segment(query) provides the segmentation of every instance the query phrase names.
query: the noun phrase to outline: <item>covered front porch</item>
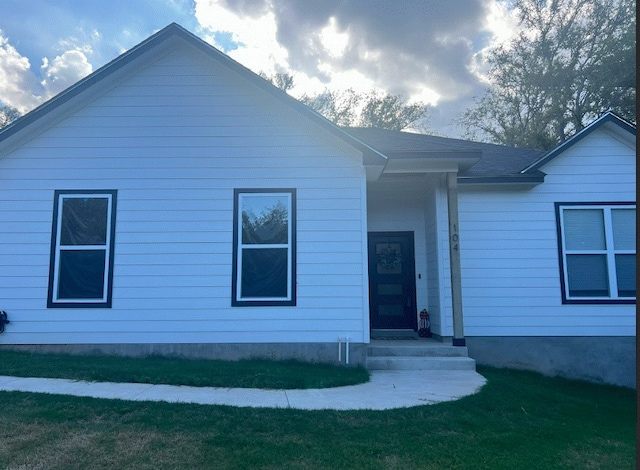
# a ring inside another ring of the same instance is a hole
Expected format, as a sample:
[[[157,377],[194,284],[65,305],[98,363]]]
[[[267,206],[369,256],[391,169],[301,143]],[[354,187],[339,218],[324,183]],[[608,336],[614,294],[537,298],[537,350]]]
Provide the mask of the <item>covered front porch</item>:
[[[460,242],[457,202],[457,176],[461,165],[468,166],[477,160],[478,156],[448,155],[404,155],[390,159],[382,175],[375,181],[369,181],[367,190],[368,220],[369,297],[372,340],[376,338],[376,331],[398,331],[415,332],[420,326],[420,313],[428,312],[430,330],[434,337],[442,341],[449,341],[455,346],[465,346],[462,305],[459,246]]]

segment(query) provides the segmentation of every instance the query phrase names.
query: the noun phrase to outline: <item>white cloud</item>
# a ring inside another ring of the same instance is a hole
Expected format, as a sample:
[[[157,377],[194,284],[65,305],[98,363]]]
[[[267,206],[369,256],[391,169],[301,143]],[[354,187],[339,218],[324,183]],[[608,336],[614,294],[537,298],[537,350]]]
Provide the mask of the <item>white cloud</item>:
[[[409,96],[409,102],[412,103],[421,102],[433,106],[437,105],[440,100],[442,96],[434,90],[428,87],[419,87],[419,90]]]
[[[326,27],[322,28],[319,35],[322,45],[329,56],[334,58],[341,57],[344,53],[349,43],[349,33],[342,33],[337,30],[337,25],[335,17],[331,17]]]
[[[59,92],[72,85],[92,72],[92,66],[89,62],[85,53],[91,50],[87,48],[84,50],[77,48],[67,51],[56,57],[50,62],[47,58],[43,58],[43,63],[41,67],[41,71],[43,78],[41,82],[47,98],[53,96]]]
[[[34,108],[43,102],[92,72],[92,67],[87,58],[87,54],[91,54],[91,48],[87,46],[70,49],[50,60],[43,56],[39,79],[32,69],[29,59],[23,56],[9,43],[0,30],[0,100],[24,113]],[[60,45],[67,44],[62,40]]]
[[[264,72],[268,75],[283,71],[291,73],[294,78],[294,88],[292,94],[299,97],[305,94],[314,95],[328,87],[332,89],[345,89],[352,88],[357,91],[368,91],[375,87],[375,82],[361,72],[353,69],[346,69],[338,64],[349,43],[349,34],[338,30],[335,18],[330,18],[328,22],[306,38],[299,38],[306,43],[298,46],[316,50],[321,49],[317,68],[324,76],[324,80],[290,68],[287,49],[280,45],[277,38],[277,24],[273,6],[269,5],[265,11],[249,17],[243,12],[235,12],[226,8],[216,0],[196,0],[195,15],[200,25],[205,29],[203,38],[219,49],[228,48],[229,35],[224,35],[228,43],[217,42],[215,32],[230,32],[231,40],[238,47],[225,53],[256,73]]]
[[[22,113],[26,112],[36,106],[41,100],[37,90],[38,85],[37,81],[30,71],[30,63],[28,58],[21,56],[19,52],[9,43],[8,39],[4,37],[0,29],[0,99],[6,104],[16,108]]]
[[[506,45],[518,32],[518,22],[515,10],[508,8],[508,4],[505,2],[492,1],[489,5],[489,12],[485,19],[485,27],[491,33],[492,37],[489,47],[494,47],[498,45]]]
[[[262,72],[270,74],[289,68],[287,60],[288,53],[285,48],[281,47],[276,38],[277,30],[274,12],[270,11],[255,17],[233,12],[220,5],[216,0],[195,0],[195,16],[199,23],[205,30],[204,39],[218,48],[223,49],[225,45],[217,43],[215,37],[214,32],[231,32],[231,40],[239,46],[235,49],[227,52],[230,57],[257,73]]]
[[[491,82],[488,76],[488,65],[486,59],[491,50],[501,46],[508,47],[509,42],[519,33],[517,16],[515,10],[509,9],[506,2],[500,2],[494,1],[489,4],[488,12],[484,22],[484,29],[490,34],[490,38],[485,47],[476,52],[473,56],[469,69],[478,79],[482,83],[487,84]]]
[[[321,71],[325,72],[330,77],[329,88],[346,89],[353,88],[355,91],[364,92],[377,87],[374,81],[359,71],[351,69],[349,70],[340,70],[333,67],[327,63],[320,63],[318,67]]]

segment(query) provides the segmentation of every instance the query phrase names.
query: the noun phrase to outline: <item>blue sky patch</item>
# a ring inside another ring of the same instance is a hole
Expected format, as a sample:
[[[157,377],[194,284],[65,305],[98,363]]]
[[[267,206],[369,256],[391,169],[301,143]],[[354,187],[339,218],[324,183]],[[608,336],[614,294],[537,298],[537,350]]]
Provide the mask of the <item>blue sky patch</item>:
[[[238,49],[240,47],[245,47],[246,45],[240,42],[233,41],[233,33],[229,31],[214,31],[214,38],[217,45],[219,45],[224,53]]]

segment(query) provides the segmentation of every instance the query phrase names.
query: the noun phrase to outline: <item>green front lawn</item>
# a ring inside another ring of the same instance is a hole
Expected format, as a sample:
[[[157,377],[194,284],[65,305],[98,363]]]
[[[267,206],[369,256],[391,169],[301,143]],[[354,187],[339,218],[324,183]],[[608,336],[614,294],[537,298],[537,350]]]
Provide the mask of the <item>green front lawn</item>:
[[[97,468],[216,468],[279,468],[431,469],[635,469],[635,448],[636,396],[634,390],[545,377],[534,373],[486,368],[478,369],[489,381],[478,394],[453,402],[388,411],[306,411],[282,409],[262,409],[108,400],[0,391],[0,468],[92,469]]]
[[[41,354],[4,350],[0,354],[0,375],[32,377],[64,378],[77,380],[144,383],[238,388],[293,389],[325,388],[358,384],[369,381],[369,373],[362,367],[348,368],[326,364],[313,364],[297,361],[244,360],[239,361],[195,360],[157,356],[142,358],[97,355],[85,356],[62,354]]]

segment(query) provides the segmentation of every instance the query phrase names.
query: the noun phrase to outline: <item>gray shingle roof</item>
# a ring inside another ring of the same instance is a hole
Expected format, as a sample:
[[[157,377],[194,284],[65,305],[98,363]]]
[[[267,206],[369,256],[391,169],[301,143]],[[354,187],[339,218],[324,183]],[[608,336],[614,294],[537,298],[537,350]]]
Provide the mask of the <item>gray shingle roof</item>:
[[[529,173],[523,176],[520,172],[541,158],[546,152],[532,149],[525,149],[485,143],[428,135],[374,128],[344,128],[345,131],[366,144],[376,149],[391,159],[396,158],[405,158],[409,154],[429,159],[429,154],[448,152],[481,152],[482,158],[470,168],[459,173],[461,178],[489,178],[493,179],[500,178],[519,180],[526,178],[541,178],[545,175],[541,172]]]

